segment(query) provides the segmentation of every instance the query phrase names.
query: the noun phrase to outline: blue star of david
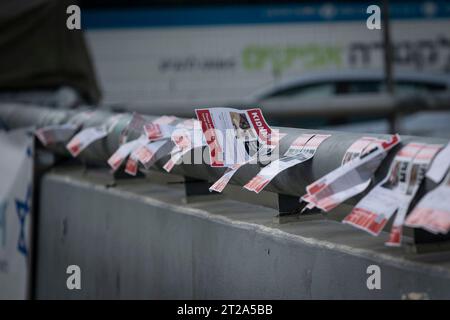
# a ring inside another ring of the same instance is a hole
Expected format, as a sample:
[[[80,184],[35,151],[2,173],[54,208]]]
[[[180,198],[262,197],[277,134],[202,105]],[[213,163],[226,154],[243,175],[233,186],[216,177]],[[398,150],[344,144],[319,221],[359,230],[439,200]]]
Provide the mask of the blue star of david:
[[[7,203],[5,202],[0,202],[0,236],[1,234],[0,241],[0,247],[5,247],[6,243],[6,217]]]
[[[31,210],[31,197],[32,189],[30,184],[27,189],[27,193],[24,201],[16,199],[15,201],[16,205],[16,210],[19,220],[20,226],[20,230],[18,242],[18,250],[27,257],[28,249],[26,244],[25,227],[25,222],[27,214],[29,214]]]

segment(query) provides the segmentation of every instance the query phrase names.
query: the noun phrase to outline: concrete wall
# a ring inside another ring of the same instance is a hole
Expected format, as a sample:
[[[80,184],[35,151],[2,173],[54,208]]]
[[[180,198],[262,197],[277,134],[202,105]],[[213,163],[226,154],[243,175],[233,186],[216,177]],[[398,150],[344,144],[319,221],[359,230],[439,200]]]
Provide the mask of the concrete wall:
[[[97,172],[84,172],[71,169],[47,174],[42,181],[38,233],[37,285],[36,292],[37,298],[92,299],[96,298],[189,299],[240,298],[327,299],[376,299],[380,298],[397,299],[412,292],[420,293],[422,297],[437,298],[450,298],[450,255],[442,253],[418,256],[405,254],[403,249],[383,247],[385,236],[376,238],[335,221],[323,220],[306,221],[277,225],[271,221],[276,212],[272,209],[226,199],[185,204],[183,200],[183,190],[180,185],[159,185],[145,179],[120,181],[116,187],[107,187],[110,178]],[[66,285],[66,267],[72,263],[81,267],[81,290],[67,290]],[[366,268],[374,263],[381,267],[381,290],[368,290]]]

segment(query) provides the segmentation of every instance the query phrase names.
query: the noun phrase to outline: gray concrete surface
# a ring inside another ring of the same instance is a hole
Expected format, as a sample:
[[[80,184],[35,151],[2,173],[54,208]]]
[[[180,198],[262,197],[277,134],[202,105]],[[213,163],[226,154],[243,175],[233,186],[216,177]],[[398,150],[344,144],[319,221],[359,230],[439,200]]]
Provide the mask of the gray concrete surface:
[[[388,248],[383,245],[386,235],[377,238],[332,220],[305,221],[279,225],[272,223],[276,210],[225,198],[186,204],[183,200],[184,192],[181,185],[151,183],[151,178],[119,181],[116,186],[110,186],[110,178],[100,173],[74,169],[58,169],[42,179],[38,232],[37,281],[36,298],[81,299],[137,298],[142,299],[240,299],[400,299],[404,294],[417,293],[419,297],[438,298],[450,298],[450,253],[420,255],[408,254],[401,248]],[[81,290],[67,290],[66,285],[66,267],[72,263],[81,267]],[[368,266],[374,264],[381,267],[381,290],[369,290],[366,285]]]

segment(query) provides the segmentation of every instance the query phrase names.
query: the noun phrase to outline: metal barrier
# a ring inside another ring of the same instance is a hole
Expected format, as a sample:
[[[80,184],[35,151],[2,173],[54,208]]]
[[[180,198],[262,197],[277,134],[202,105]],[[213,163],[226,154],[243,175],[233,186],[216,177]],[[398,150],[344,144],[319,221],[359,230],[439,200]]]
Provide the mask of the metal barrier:
[[[277,193],[278,197],[280,214],[288,214],[294,212],[299,206],[298,197],[305,195],[305,187],[341,165],[342,158],[347,149],[354,141],[363,136],[372,136],[380,138],[388,138],[388,135],[381,135],[335,132],[289,128],[280,127],[279,130],[287,135],[280,143],[280,154],[285,152],[296,137],[303,133],[326,133],[332,136],[321,144],[312,160],[284,171],[274,178],[265,190]],[[95,111],[87,118],[83,118],[80,110],[57,110],[26,105],[10,104],[2,104],[0,108],[0,119],[11,128],[26,126],[34,126],[39,127],[56,124],[61,124],[71,121],[79,121],[83,127],[89,127],[101,125],[110,122],[115,114],[104,110]],[[208,194],[207,187],[212,182],[216,181],[225,171],[221,168],[213,168],[206,164],[188,164],[184,163],[173,168],[174,173],[188,178],[186,184],[193,194]],[[107,160],[119,146],[119,138],[122,131],[126,126],[132,114],[124,114],[114,127],[113,131],[105,138],[90,145],[79,157],[86,163],[102,164],[106,165]],[[242,186],[258,173],[261,168],[259,164],[248,164],[244,170],[239,170],[229,183]],[[386,158],[378,169],[373,183],[380,181],[387,173],[391,160],[400,146],[397,146]],[[402,145],[411,142],[418,142],[442,144],[448,143],[445,139],[407,136],[402,136]],[[422,230],[417,230],[413,232],[420,234],[419,241],[426,242],[443,239],[431,235]],[[418,194],[419,197],[436,186],[433,182],[426,180]],[[165,156],[154,165],[154,169],[162,171],[162,167],[169,157]],[[61,146],[53,150],[63,155],[68,155],[65,147]],[[354,204],[356,199],[352,199],[347,204]],[[155,119],[151,116],[144,117],[149,120]]]

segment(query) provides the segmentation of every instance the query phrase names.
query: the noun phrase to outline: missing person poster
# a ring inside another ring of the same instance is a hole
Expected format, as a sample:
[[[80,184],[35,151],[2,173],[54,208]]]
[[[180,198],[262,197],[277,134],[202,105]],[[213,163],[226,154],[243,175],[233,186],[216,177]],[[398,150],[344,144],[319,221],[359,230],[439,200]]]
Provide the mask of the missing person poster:
[[[203,133],[210,151],[211,167],[227,167],[232,165],[245,163],[258,151],[259,145],[271,144],[270,140],[272,131],[264,118],[261,110],[257,108],[245,110],[241,110],[230,108],[212,108],[208,109],[196,109],[197,118],[201,123]]]

